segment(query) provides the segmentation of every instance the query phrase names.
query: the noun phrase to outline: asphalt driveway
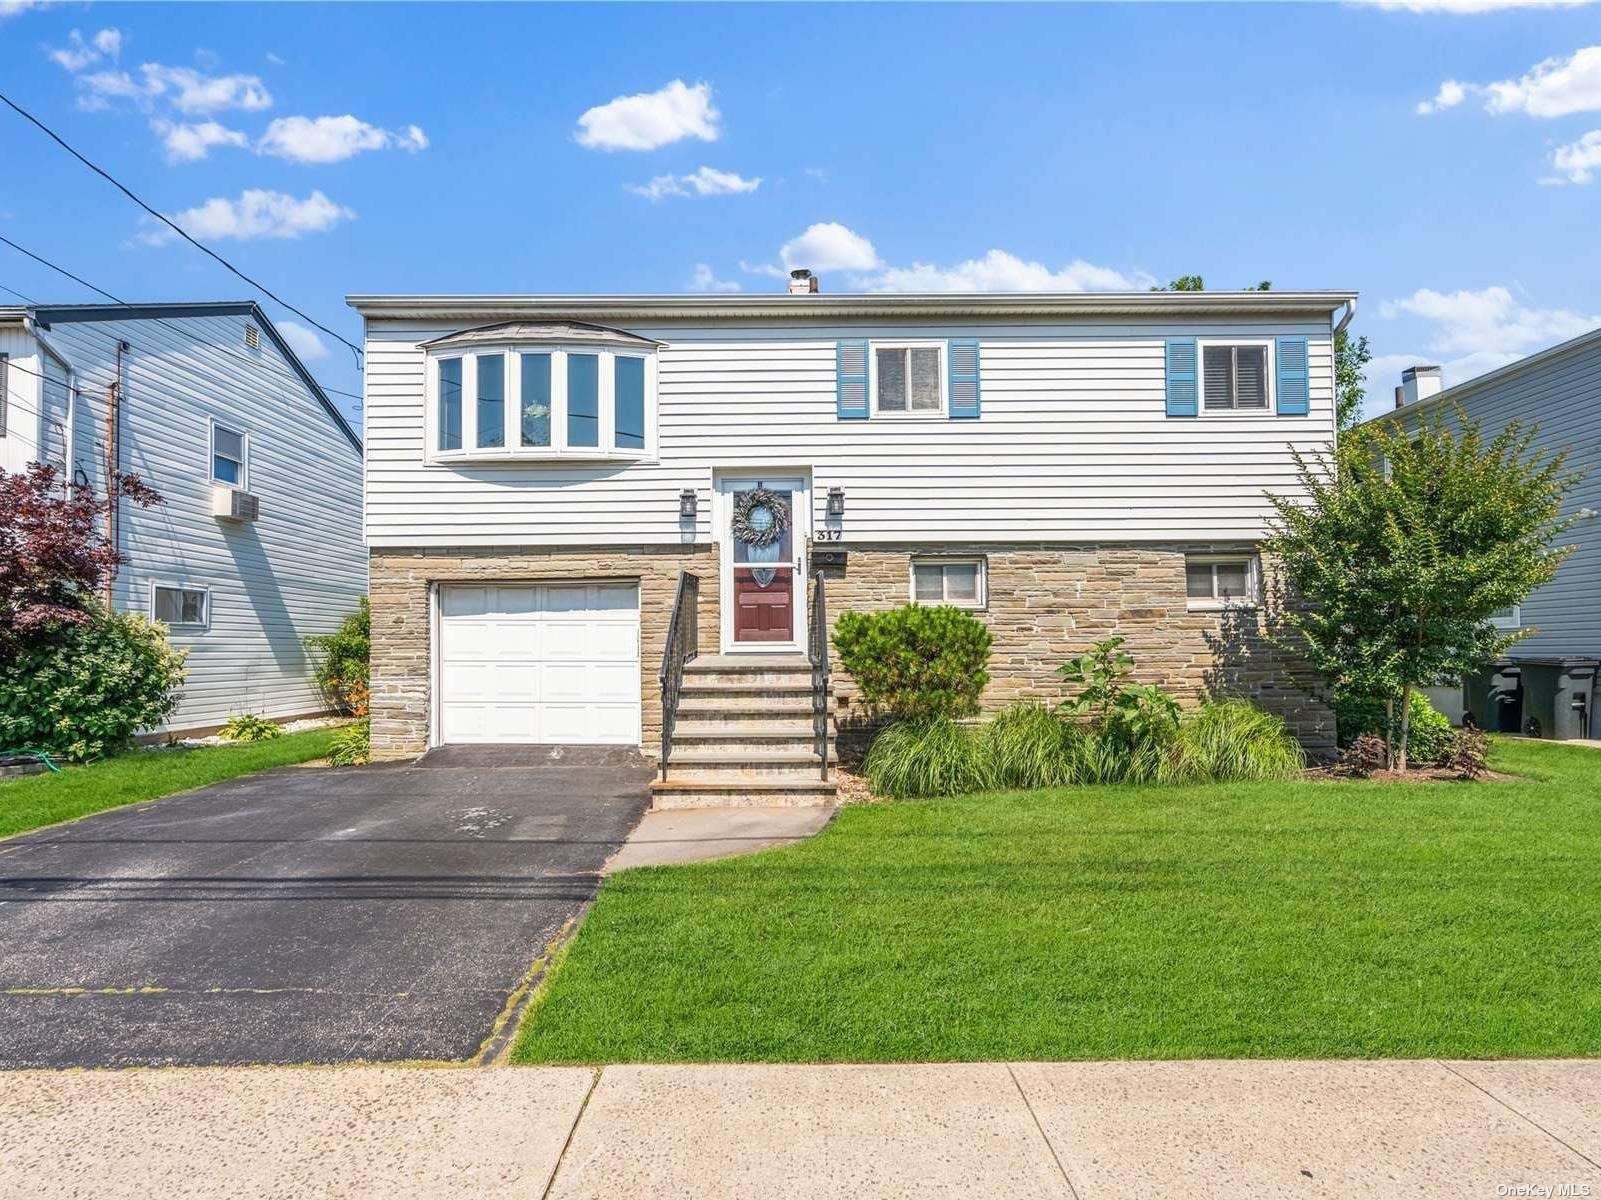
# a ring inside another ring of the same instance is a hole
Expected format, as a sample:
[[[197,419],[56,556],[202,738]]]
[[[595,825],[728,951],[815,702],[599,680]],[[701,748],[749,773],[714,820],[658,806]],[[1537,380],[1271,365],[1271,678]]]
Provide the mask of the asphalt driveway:
[[[648,801],[649,764],[632,751],[486,747],[437,751],[418,763],[353,769],[285,768],[0,841],[0,1067],[460,1060],[473,1057],[533,961],[596,889],[600,867],[636,824]]]

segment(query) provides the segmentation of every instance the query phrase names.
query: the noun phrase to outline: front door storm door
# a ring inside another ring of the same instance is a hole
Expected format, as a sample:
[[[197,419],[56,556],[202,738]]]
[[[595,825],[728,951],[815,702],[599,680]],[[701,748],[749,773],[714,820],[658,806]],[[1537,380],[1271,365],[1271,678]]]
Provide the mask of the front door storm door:
[[[761,480],[738,483],[731,492],[729,514],[732,555],[732,631],[735,644],[772,643],[790,644],[795,641],[797,536],[795,528],[795,492],[790,486],[772,486]]]

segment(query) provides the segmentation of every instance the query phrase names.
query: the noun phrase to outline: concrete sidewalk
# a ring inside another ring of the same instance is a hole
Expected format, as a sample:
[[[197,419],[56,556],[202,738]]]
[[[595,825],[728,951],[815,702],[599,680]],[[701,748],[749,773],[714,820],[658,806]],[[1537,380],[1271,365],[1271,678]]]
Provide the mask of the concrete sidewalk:
[[[288,1196],[729,1197],[1111,1197],[1601,1196],[1601,1061],[1476,1062],[1236,1062],[545,1068],[246,1068],[0,1073],[0,1195],[4,1197]]]

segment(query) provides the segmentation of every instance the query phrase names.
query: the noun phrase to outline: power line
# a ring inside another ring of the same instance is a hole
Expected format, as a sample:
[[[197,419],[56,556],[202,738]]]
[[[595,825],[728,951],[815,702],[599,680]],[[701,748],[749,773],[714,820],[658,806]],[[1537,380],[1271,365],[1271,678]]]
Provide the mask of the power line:
[[[233,274],[284,308],[300,316],[314,326],[348,347],[356,356],[359,364],[361,352],[360,348],[285,300],[235,266],[225,258],[193,237],[170,219],[147,203],[107,171],[91,161],[30,112],[19,105],[3,92],[0,92],[0,101],[31,123],[68,153],[115,187],[148,214],[161,222],[186,241],[206,254]]]
[[[124,308],[131,309],[137,307],[0,234],[0,242],[36,262],[56,272]],[[253,367],[256,362],[234,349],[205,339],[163,317],[153,317],[155,322],[203,345],[231,356]],[[324,390],[359,401],[365,401],[362,395],[328,385],[317,379],[316,384]],[[11,288],[0,285],[0,289],[18,296],[32,304],[49,307],[27,297]]]

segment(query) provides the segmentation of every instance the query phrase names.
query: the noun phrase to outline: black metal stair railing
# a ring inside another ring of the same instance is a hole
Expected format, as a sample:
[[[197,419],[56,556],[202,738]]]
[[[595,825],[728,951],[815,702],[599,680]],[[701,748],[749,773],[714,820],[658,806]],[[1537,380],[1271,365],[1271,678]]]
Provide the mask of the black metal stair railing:
[[[828,626],[824,577],[820,574],[813,578],[809,608],[808,631],[808,654],[812,669],[812,686],[814,738],[821,765],[821,779],[826,783],[829,777],[828,746],[829,696],[829,667]]]
[[[696,657],[698,652],[698,611],[699,577],[687,571],[681,571],[668,628],[659,678],[660,682],[662,711],[661,766],[662,780],[666,779],[682,685],[685,665]]]

